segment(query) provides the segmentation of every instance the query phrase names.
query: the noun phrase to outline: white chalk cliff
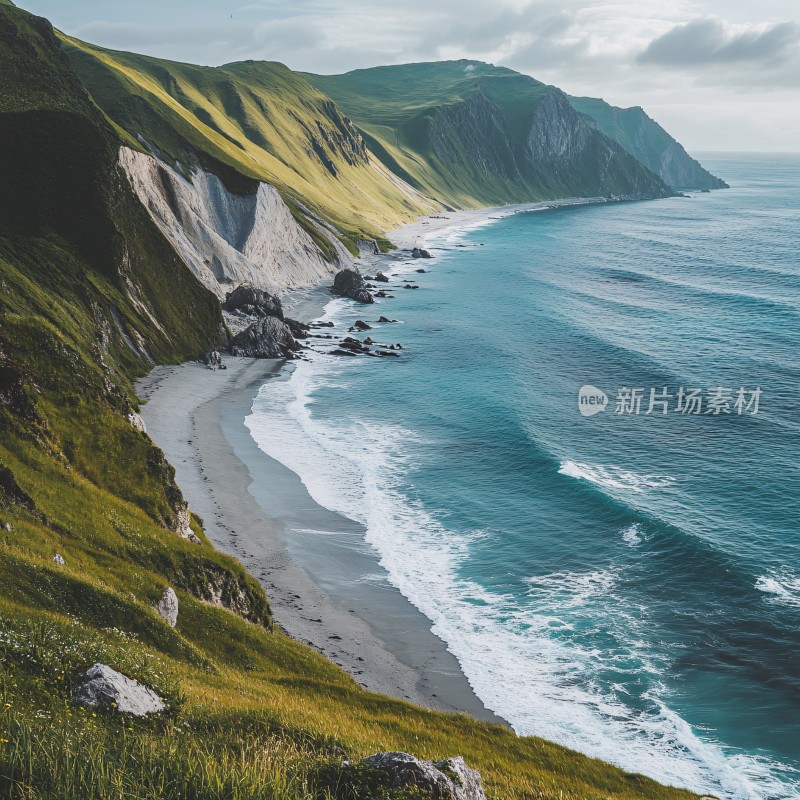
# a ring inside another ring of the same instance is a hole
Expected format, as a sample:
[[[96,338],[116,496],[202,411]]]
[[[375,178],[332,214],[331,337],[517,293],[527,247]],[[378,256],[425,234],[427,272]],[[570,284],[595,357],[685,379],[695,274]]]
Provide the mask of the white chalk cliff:
[[[182,259],[202,283],[221,298],[236,286],[245,283],[273,292],[316,284],[331,275],[350,258],[345,248],[336,239],[338,263],[329,263],[310,236],[298,223],[276,189],[262,182],[254,193],[241,195],[230,192],[216,175],[199,169],[194,170],[189,180],[155,157],[124,147],[120,150],[120,162],[135,192],[156,224]],[[331,240],[335,238],[330,230],[318,225],[321,233]]]

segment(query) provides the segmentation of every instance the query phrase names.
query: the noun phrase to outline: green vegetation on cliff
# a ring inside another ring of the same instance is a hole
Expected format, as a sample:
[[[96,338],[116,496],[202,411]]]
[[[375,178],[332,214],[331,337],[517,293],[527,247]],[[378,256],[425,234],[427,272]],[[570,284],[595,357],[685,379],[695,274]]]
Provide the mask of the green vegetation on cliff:
[[[385,165],[423,193],[449,206],[468,207],[579,196],[661,197],[670,193],[661,180],[620,146],[575,112],[563,92],[519,73],[479,62],[462,60],[364,69],[334,76],[306,75],[308,80],[331,97],[363,133],[369,147]]]
[[[4,3],[0,9],[0,151],[3,155],[0,235],[0,797],[23,800],[300,800],[314,798],[397,797],[372,774],[346,780],[340,763],[380,749],[402,749],[426,758],[460,754],[482,773],[491,798],[688,800],[691,796],[535,738],[519,738],[506,729],[460,715],[435,713],[362,690],[350,677],[320,655],[274,630],[264,591],[237,562],[210,547],[198,518],[190,521],[196,543],[178,535],[184,504],[164,456],[128,419],[137,406],[132,382],[155,362],[175,362],[200,355],[219,336],[220,307],[172,251],[132,193],[117,163],[117,149],[130,139],[89,99],[48,23]],[[160,718],[140,720],[74,706],[69,697],[76,672],[98,661],[152,686],[168,703]],[[156,612],[153,605],[168,585],[175,588],[181,605],[177,626],[172,629]],[[253,175],[217,154],[233,182]],[[168,153],[169,130],[158,145]]]
[[[381,238],[382,231],[413,219],[432,207],[424,199],[401,190],[373,162],[360,135],[329,98],[313,87],[301,75],[276,62],[241,62],[217,68],[201,67],[104,49],[64,37],[67,52],[76,72],[102,110],[141,147],[185,172],[197,165],[216,173],[234,191],[246,191],[249,178],[269,182],[280,191],[297,218],[330,257],[329,246],[298,208],[296,200],[334,225],[355,252],[354,242],[362,237]]]
[[[600,131],[616,141],[643,164],[657,174],[672,188],[677,190],[726,189],[727,184],[704,169],[699,162],[692,158],[681,145],[639,107],[623,108],[614,107],[600,99],[581,97],[570,97],[569,101],[576,110],[590,118]]]

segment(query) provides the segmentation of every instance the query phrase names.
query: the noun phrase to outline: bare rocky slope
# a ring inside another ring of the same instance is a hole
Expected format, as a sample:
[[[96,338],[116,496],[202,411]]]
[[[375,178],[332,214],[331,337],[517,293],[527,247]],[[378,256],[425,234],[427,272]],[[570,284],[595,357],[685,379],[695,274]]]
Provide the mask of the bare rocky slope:
[[[120,149],[120,163],[138,197],[175,251],[201,282],[221,299],[235,286],[246,283],[274,292],[318,283],[352,260],[351,254],[327,228],[318,223],[320,233],[328,238],[334,250],[333,258],[328,260],[311,236],[304,230],[274,187],[264,182],[252,181],[245,192],[238,194],[230,191],[216,174],[197,168],[186,178],[164,162],[142,152],[125,147]]]

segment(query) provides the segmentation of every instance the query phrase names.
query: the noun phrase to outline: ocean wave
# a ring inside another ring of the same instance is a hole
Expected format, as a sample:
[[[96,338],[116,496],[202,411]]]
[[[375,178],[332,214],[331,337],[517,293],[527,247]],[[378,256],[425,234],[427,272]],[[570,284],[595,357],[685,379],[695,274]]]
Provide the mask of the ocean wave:
[[[675,483],[676,479],[670,476],[662,475],[642,475],[614,466],[592,465],[565,459],[560,465],[558,473],[574,478],[586,480],[611,491],[630,491],[638,493],[644,492],[649,489],[659,489],[668,487]]]
[[[403,426],[324,408],[316,396],[320,389],[346,385],[346,365],[312,353],[307,362],[298,362],[288,380],[272,380],[260,391],[246,424],[261,449],[299,475],[316,503],[362,523],[389,581],[432,622],[432,628],[459,661],[474,690],[488,707],[509,721],[520,734],[540,736],[662,781],[741,800],[763,797],[747,775],[757,770],[742,756],[737,766],[717,744],[702,737],[671,710],[658,681],[664,665],[647,646],[647,609],[629,609],[615,592],[619,576],[614,570],[554,573],[529,579],[527,596],[493,591],[464,576],[460,570],[476,538],[486,535],[485,531],[450,530],[404,491],[404,480],[415,467],[422,442],[417,433]],[[671,485],[669,476],[641,476],[613,467],[597,467],[565,460],[560,471],[618,491],[641,491]],[[611,630],[616,646],[612,653],[582,643],[579,625],[596,618]],[[642,708],[623,701],[641,682],[652,687]],[[328,307],[326,319],[349,313],[340,307]],[[601,676],[610,670],[616,676],[610,684]]]
[[[800,577],[791,570],[785,568],[779,571],[774,571],[758,578],[755,584],[755,588],[770,596],[765,599],[769,602],[791,608],[800,608]]]
[[[641,526],[637,523],[633,523],[622,530],[622,537],[624,542],[631,547],[635,547],[642,543],[644,537],[642,531]]]

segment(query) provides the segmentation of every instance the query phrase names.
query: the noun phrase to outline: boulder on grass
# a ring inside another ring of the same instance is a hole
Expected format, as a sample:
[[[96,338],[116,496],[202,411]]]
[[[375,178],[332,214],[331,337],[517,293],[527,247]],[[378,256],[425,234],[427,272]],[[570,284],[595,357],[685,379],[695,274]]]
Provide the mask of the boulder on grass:
[[[176,626],[177,622],[179,607],[178,599],[176,593],[171,587],[167,587],[162,596],[156,605],[156,609],[159,615],[173,628]]]
[[[368,757],[361,762],[364,766],[384,772],[389,778],[391,787],[396,789],[415,788],[431,800],[486,800],[480,774],[467,766],[461,756],[434,762],[420,760],[409,754],[401,752],[379,752]]]
[[[165,703],[157,694],[150,689],[103,664],[98,663],[76,676],[73,687],[73,701],[78,705],[94,707],[109,708],[138,717],[142,717],[165,710]]]

